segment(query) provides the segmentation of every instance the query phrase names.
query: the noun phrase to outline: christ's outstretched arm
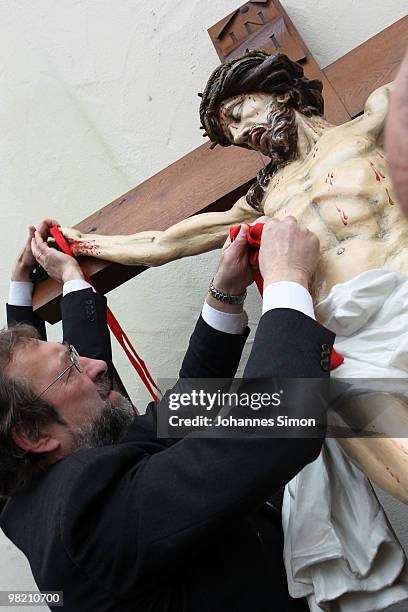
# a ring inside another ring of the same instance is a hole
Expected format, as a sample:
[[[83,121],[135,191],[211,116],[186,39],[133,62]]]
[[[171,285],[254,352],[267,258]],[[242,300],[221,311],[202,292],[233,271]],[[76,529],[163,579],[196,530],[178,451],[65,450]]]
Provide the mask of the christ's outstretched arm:
[[[159,266],[174,260],[206,252],[221,247],[225,241],[230,226],[244,222],[250,222],[259,217],[260,213],[251,207],[243,195],[229,211],[205,213],[188,218],[174,225],[163,231],[145,231],[130,235],[111,236],[107,235],[85,234],[70,228],[62,227],[61,231],[67,239],[75,255],[86,255],[126,265]]]

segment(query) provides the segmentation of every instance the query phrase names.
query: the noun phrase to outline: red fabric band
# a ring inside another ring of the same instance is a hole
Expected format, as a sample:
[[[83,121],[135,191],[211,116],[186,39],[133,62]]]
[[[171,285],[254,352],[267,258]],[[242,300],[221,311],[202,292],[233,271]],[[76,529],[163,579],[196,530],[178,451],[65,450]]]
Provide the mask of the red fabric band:
[[[252,267],[254,280],[261,295],[263,294],[263,279],[259,270],[258,260],[259,256],[259,251],[264,223],[258,223],[253,225],[248,225],[247,235],[246,237],[248,245],[248,249],[249,261]],[[331,358],[330,369],[332,370],[341,365],[344,361],[344,357],[341,355],[333,348],[331,354]],[[235,240],[240,230],[240,226],[235,226],[230,228],[230,237],[231,241]]]

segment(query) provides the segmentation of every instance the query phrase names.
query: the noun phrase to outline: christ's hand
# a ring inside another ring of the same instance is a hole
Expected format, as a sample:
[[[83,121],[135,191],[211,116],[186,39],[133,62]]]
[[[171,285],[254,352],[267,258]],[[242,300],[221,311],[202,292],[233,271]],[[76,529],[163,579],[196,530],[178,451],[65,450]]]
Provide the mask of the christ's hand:
[[[70,280],[83,279],[84,277],[78,263],[74,258],[59,251],[54,248],[51,248],[43,238],[39,231],[35,231],[33,238],[31,240],[31,249],[34,256],[37,261],[46,271],[51,278],[62,284]]]

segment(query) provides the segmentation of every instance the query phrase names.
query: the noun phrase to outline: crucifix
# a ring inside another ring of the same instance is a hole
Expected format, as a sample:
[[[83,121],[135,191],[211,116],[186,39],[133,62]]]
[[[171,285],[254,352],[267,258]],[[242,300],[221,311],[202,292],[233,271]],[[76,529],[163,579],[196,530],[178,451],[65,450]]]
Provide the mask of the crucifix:
[[[236,144],[247,149],[235,147],[213,150],[209,143],[204,145],[81,223],[79,238],[86,233],[85,244],[97,243],[96,255],[103,256],[113,252],[112,263],[101,260],[88,262],[88,272],[99,289],[106,292],[142,270],[137,264],[156,265],[184,255],[189,255],[220,246],[233,217],[219,212],[236,210],[238,222],[255,217],[262,199],[263,212],[272,215],[287,210],[286,214],[293,214],[319,235],[322,243],[322,265],[316,289],[319,299],[325,298],[334,285],[348,281],[356,274],[377,267],[404,272],[404,253],[399,252],[408,235],[399,218],[381,149],[381,135],[386,114],[389,89],[381,88],[370,97],[361,118],[349,120],[361,113],[367,93],[391,79],[404,50],[407,18],[401,20],[322,72],[307,50],[293,25],[277,1],[268,0],[260,2],[248,2],[208,30],[227,71],[234,66],[234,60],[248,63],[248,73],[255,72],[256,78],[238,79],[241,91],[232,78],[222,81],[223,66],[216,72],[226,90],[218,100],[216,118],[211,106],[212,86],[207,84],[200,112],[202,122],[212,141],[225,146]],[[250,97],[250,110],[286,113],[285,118],[297,138],[294,157],[282,158],[266,144],[266,130],[252,130],[248,141],[229,128],[239,129],[236,107],[242,109]],[[258,150],[274,162],[263,182],[261,192],[252,208],[239,197],[245,194],[261,163],[247,148]],[[206,218],[219,224],[215,241],[211,225],[206,236],[196,232],[197,250],[177,251],[184,240],[165,230],[171,227],[203,229]],[[390,458],[393,474],[371,473],[369,464],[364,465],[364,471],[401,499],[408,499],[408,479],[400,472],[402,487],[392,487],[396,471]],[[36,306],[52,320],[53,302],[58,293],[48,281],[36,290]],[[260,66],[265,62],[273,74],[267,89],[257,88]],[[173,236],[166,243],[176,246],[160,259],[160,249],[155,249],[153,243],[159,235]],[[360,229],[350,233],[348,207],[352,209],[354,228],[360,223]],[[264,48],[267,53],[260,51],[241,54],[248,46]],[[406,407],[397,403],[394,410],[404,415]],[[397,463],[404,450],[396,448],[394,454]],[[371,76],[367,66],[373,64],[377,70]],[[325,119],[323,113],[322,86],[326,104]],[[398,235],[394,242],[389,230],[390,226]],[[354,175],[359,168],[364,175],[362,179]],[[113,249],[111,236],[119,235]],[[380,245],[385,254],[382,263],[379,253]],[[137,235],[133,240],[127,238],[130,232]],[[118,263],[131,263],[133,267],[124,267]],[[82,250],[92,255],[92,247]],[[365,459],[357,450],[355,457]],[[204,243],[207,235],[213,242]],[[193,216],[205,212],[213,215]],[[164,183],[166,196],[162,202]],[[351,96],[354,87],[361,87]],[[145,247],[150,241],[154,248]],[[363,94],[360,82],[365,83]],[[335,166],[329,167],[331,158]]]
[[[320,79],[323,83],[326,117],[331,123],[340,124],[359,114],[369,93],[375,88],[392,80],[404,53],[408,17],[403,18],[324,69],[320,68],[295,27],[278,0],[262,0],[248,2],[207,30],[221,61],[225,61],[239,54],[247,48],[261,48],[269,52],[286,53],[292,60],[301,62],[307,77]],[[134,233],[145,230],[163,230],[184,219],[203,212],[228,210],[246,192],[264,163],[259,154],[235,147],[209,149],[211,143],[207,142],[74,226],[84,232],[110,235]],[[85,257],[84,266],[99,292],[106,293],[146,270],[143,266],[126,266]],[[49,278],[37,286],[34,296],[34,308],[39,316],[53,324],[60,319],[59,305],[63,288]],[[366,66],[375,66],[375,70],[369,70]]]
[[[88,233],[109,234],[123,234],[150,229],[162,230],[185,218],[206,211],[225,210],[231,207],[247,190],[263,163],[258,154],[234,148],[210,150],[210,142],[201,146],[76,225],[78,229]],[[286,53],[296,61],[302,61],[307,75],[313,78],[319,78],[324,82],[326,103],[328,115],[333,122],[341,123],[349,119],[350,115],[329,81],[320,69],[279,2],[272,0],[258,2],[248,2],[209,29],[210,37],[221,60],[226,60],[242,52],[247,47],[261,47],[270,52],[278,47],[280,52]],[[130,267],[88,259],[85,263],[85,268],[98,290],[105,293],[117,287],[143,271],[143,266]],[[39,315],[52,323],[60,319],[59,302],[61,295],[61,287],[50,279],[37,286],[34,298],[34,307]],[[162,187],[166,185],[165,202]]]

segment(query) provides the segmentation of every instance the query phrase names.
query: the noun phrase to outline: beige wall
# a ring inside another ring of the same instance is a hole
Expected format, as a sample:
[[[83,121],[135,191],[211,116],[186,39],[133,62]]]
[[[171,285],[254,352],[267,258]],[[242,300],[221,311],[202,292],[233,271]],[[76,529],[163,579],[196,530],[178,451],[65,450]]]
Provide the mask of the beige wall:
[[[0,161],[2,170],[0,176],[2,243],[0,270],[0,290],[2,302],[6,300],[10,267],[19,247],[23,243],[28,223],[37,222],[45,216],[53,216],[65,224],[73,224],[202,143],[199,129],[197,92],[201,90],[209,73],[219,62],[205,29],[241,4],[239,0],[219,0],[212,2],[193,0],[121,0],[114,2],[103,0],[38,0],[4,0],[0,4],[2,35],[0,39]],[[155,377],[175,376],[218,257],[213,253],[150,270],[109,295],[110,305],[142,354]],[[407,13],[406,0],[281,0],[322,68]],[[0,588],[29,588],[32,578],[23,557],[5,538],[0,536]],[[136,404],[142,409],[148,398],[121,353],[115,348],[117,366]],[[408,541],[404,523],[405,508],[387,501],[393,522],[404,540]],[[248,300],[249,317],[254,328],[259,315],[259,298],[252,290]],[[59,325],[49,330],[52,338],[59,339]]]

